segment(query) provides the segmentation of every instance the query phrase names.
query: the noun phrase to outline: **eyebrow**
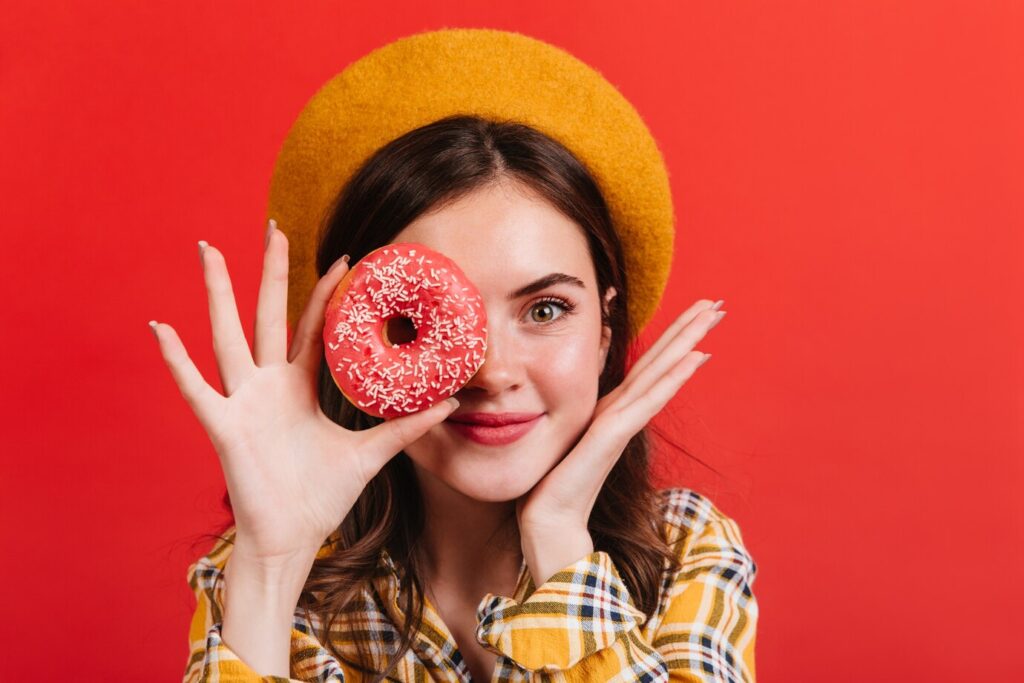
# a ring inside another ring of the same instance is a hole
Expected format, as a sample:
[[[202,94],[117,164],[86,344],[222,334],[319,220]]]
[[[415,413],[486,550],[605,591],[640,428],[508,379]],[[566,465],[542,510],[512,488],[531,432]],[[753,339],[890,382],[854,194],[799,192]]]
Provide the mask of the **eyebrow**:
[[[562,273],[551,273],[532,282],[513,292],[508,295],[509,301],[514,300],[545,289],[556,284],[568,284],[585,289],[583,281],[576,277]]]

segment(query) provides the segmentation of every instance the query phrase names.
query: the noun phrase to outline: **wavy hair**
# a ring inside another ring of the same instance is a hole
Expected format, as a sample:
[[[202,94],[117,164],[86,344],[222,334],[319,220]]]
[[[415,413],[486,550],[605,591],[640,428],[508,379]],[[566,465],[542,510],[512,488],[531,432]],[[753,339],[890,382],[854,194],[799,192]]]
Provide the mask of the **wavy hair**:
[[[343,187],[324,216],[316,257],[316,270],[321,277],[340,256],[347,253],[354,264],[371,251],[386,244],[417,217],[491,183],[512,180],[527,186],[580,226],[586,236],[601,299],[612,286],[618,293],[602,311],[602,324],[611,328],[611,340],[597,394],[602,397],[622,382],[635,349],[630,342],[629,295],[620,240],[597,182],[581,161],[556,140],[534,128],[516,121],[500,121],[469,115],[453,115],[409,131],[376,151]],[[332,554],[315,560],[297,605],[321,621],[320,641],[340,660],[373,676],[374,682],[386,679],[408,650],[423,619],[422,561],[415,549],[422,532],[423,504],[411,462],[403,451],[390,460],[370,482],[337,530],[340,540]],[[663,566],[679,569],[675,554],[661,534],[657,492],[650,480],[648,427],[632,438],[606,480],[596,500],[588,525],[596,550],[606,551],[615,563],[637,607],[649,616],[656,611]],[[348,613],[361,610],[360,594],[378,570],[378,558],[384,549],[401,568],[400,587],[406,623],[399,625],[400,639],[381,671],[367,666],[372,648],[356,639],[361,662],[354,662],[340,654],[331,638],[331,626]],[[351,430],[367,429],[383,421],[359,410],[338,390],[323,359],[317,387],[321,409],[336,423]]]

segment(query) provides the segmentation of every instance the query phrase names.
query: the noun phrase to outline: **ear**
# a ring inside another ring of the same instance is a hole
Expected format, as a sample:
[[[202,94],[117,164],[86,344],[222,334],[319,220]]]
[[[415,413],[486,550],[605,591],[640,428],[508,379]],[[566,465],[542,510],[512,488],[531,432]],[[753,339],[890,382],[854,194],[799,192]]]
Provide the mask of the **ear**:
[[[610,345],[611,339],[611,330],[610,326],[605,325],[602,329],[601,351],[600,349],[602,368],[603,368]],[[609,287],[603,299],[602,305],[605,317],[608,314],[610,303],[617,294],[615,287]]]

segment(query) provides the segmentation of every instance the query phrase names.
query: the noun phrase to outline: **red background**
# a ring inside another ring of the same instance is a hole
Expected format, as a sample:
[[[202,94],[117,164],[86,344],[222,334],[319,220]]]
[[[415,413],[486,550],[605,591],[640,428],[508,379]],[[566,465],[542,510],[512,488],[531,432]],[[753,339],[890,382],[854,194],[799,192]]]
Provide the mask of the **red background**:
[[[215,453],[172,381],[146,323],[153,318],[173,324],[208,380],[218,385],[195,241],[205,238],[226,253],[244,323],[251,330],[259,275],[267,187],[278,144],[308,97],[333,74],[374,47],[420,30],[457,26],[513,29],[561,46],[601,71],[641,112],[666,155],[679,216],[677,252],[667,294],[645,340],[696,298],[724,298],[729,315],[700,347],[715,357],[679,394],[664,425],[720,475],[675,457],[661,482],[694,486],[736,519],[760,569],[754,588],[761,605],[757,661],[760,681],[1008,680],[1021,635],[1024,445],[1022,168],[1024,164],[1024,5],[1016,2],[703,2],[559,3],[531,0],[485,8],[479,2],[417,3],[23,3],[5,6],[0,27],[0,174],[3,228],[3,470],[0,500],[4,613],[0,649],[6,680],[180,680],[193,598],[184,580],[194,537],[221,522],[222,477]]]

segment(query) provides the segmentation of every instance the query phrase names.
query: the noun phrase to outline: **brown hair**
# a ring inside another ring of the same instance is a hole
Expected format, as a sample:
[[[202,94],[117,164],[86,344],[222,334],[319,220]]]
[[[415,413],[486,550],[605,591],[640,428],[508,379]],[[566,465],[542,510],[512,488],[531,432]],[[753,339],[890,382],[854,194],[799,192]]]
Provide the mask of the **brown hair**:
[[[533,128],[515,121],[498,121],[456,114],[408,132],[377,150],[342,189],[324,219],[315,262],[320,277],[342,254],[349,254],[353,264],[374,249],[388,243],[414,219],[485,185],[504,180],[515,180],[533,190],[581,227],[587,239],[601,298],[613,286],[617,294],[602,312],[602,323],[612,329],[611,341],[597,390],[601,397],[622,382],[632,349],[628,310],[629,290],[624,271],[622,248],[600,188],[583,164],[562,144]],[[415,549],[424,516],[414,470],[405,452],[397,454],[369,483],[339,528],[341,540],[334,554],[315,560],[298,605],[322,618],[321,642],[341,660],[330,638],[331,624],[347,612],[359,609],[359,593],[376,571],[379,554],[384,548],[401,568],[402,611],[409,616],[401,626],[400,641],[382,671],[372,670],[376,680],[387,678],[409,647],[422,622],[422,574]],[[637,607],[648,615],[655,613],[664,562],[677,569],[676,559],[661,534],[656,492],[649,478],[649,444],[646,428],[632,438],[603,485],[588,523],[595,549],[609,553]],[[318,378],[320,406],[329,418],[348,429],[363,430],[382,421],[358,410],[339,392],[323,360]],[[350,665],[366,670],[360,663],[345,659]]]

